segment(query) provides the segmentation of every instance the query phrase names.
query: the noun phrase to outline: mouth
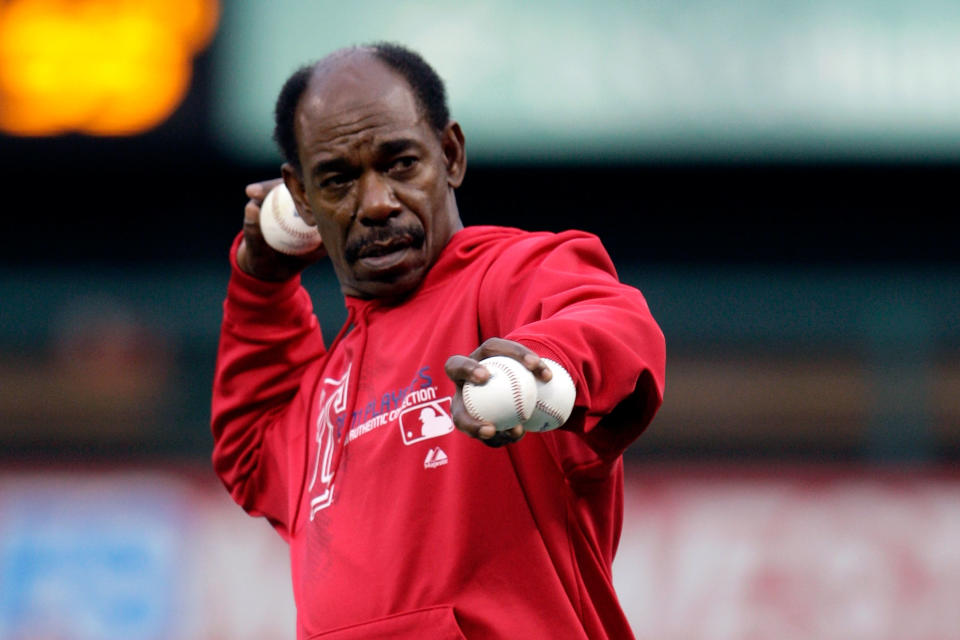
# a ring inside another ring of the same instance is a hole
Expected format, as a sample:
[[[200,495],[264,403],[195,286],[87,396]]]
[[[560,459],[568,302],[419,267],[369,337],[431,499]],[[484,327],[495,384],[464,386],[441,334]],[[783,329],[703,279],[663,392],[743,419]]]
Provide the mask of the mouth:
[[[413,239],[406,235],[403,235],[380,239],[373,240],[360,246],[357,252],[357,259],[361,260],[382,258],[401,251],[409,247],[413,244]]]
[[[347,247],[346,256],[349,261],[356,263],[369,271],[380,272],[390,269],[401,264],[410,253],[423,246],[423,234],[404,230],[390,233],[378,233],[373,236],[354,243]]]
[[[402,262],[408,253],[411,247],[411,243],[392,243],[386,246],[375,246],[371,247],[367,250],[361,251],[357,261],[359,264],[372,271],[380,271],[391,267]]]

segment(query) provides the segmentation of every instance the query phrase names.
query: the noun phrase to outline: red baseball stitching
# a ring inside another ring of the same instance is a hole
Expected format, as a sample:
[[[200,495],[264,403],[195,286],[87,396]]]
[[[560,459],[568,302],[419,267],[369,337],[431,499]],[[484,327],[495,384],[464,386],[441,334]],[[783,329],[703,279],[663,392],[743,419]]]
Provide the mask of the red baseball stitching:
[[[514,407],[515,415],[518,419],[518,424],[524,421],[523,416],[523,394],[518,381],[513,371],[505,365],[498,361],[490,364],[504,372],[510,381],[512,394],[514,402]]]
[[[280,204],[279,196],[275,195],[272,200],[270,210],[273,217],[279,227],[291,235],[304,240],[308,240],[314,238],[314,230],[308,231],[300,230],[290,227],[286,220],[282,215]],[[299,216],[298,212],[296,215]]]
[[[561,425],[565,422],[565,419],[561,412],[556,408],[546,403],[538,397],[535,408],[552,417]],[[561,373],[570,383],[574,387],[572,378],[566,370],[557,362],[558,372],[557,368],[551,368],[551,369],[555,376]]]
[[[542,412],[554,418],[558,422],[562,424],[564,420],[562,415],[559,410],[543,402],[538,400],[536,404],[536,409],[538,409]]]
[[[524,421],[523,414],[523,395],[520,383],[512,370],[499,361],[485,363],[484,366],[491,367],[499,370],[505,374],[510,384],[514,411],[519,424]],[[464,404],[471,416],[478,420],[484,419],[473,402],[471,388],[467,387],[462,395]]]

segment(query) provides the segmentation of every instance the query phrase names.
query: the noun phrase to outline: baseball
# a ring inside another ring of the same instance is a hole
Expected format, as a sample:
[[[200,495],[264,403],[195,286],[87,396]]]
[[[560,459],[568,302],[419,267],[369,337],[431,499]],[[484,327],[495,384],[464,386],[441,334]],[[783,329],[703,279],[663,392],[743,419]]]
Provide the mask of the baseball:
[[[259,219],[261,231],[267,244],[279,252],[290,255],[301,255],[311,252],[321,245],[322,241],[317,228],[307,224],[299,215],[291,195],[282,182],[268,193],[262,204]]]
[[[487,383],[480,385],[468,382],[463,385],[462,394],[464,405],[468,413],[474,418],[492,423],[498,431],[506,430],[523,423],[530,418],[536,404],[537,384],[534,375],[522,363],[505,356],[493,356],[479,362],[491,373]]]
[[[537,389],[537,399],[531,417],[522,424],[526,431],[536,432],[553,430],[563,425],[569,417],[572,411],[576,397],[575,385],[570,375],[562,365],[548,358],[541,358],[542,362],[548,367],[552,374],[551,380],[545,383],[539,380],[535,380]]]

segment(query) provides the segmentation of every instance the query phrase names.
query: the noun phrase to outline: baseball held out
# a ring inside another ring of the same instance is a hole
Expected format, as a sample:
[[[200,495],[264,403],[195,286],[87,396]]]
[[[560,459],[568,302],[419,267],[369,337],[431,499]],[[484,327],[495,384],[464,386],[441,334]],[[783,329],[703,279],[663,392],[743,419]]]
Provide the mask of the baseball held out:
[[[465,383],[462,390],[462,396],[465,408],[473,418],[491,423],[498,431],[507,430],[526,421],[532,414],[536,401],[536,380],[531,371],[518,361],[506,356],[495,356],[479,361],[481,365],[490,373],[490,378],[483,384]]]
[[[288,255],[304,255],[318,248],[323,243],[317,228],[307,224],[300,216],[290,193],[285,185],[281,183],[268,193],[262,204],[259,219],[261,232],[266,243],[275,250]]]
[[[573,407],[576,395],[574,383],[568,372],[556,361],[543,359],[553,376],[550,382],[541,382],[520,362],[505,356],[495,356],[479,361],[490,373],[490,379],[484,384],[464,383],[462,395],[467,412],[473,417],[493,424],[497,430],[507,430],[521,423],[526,431],[546,431],[558,428],[568,419]]]
[[[569,417],[573,409],[576,397],[575,385],[568,371],[556,361],[546,358],[540,358],[553,375],[549,383],[536,380],[537,396],[534,410],[528,420],[523,423],[525,431],[537,432],[553,430],[563,425]]]

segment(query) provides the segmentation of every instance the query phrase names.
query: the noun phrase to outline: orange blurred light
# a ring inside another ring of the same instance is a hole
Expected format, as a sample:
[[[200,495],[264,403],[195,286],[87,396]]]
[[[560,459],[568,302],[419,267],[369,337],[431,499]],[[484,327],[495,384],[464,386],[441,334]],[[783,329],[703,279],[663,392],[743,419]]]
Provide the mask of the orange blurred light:
[[[146,131],[167,119],[180,103],[190,83],[193,56],[211,41],[219,16],[218,0],[9,0],[0,4],[0,129],[13,135],[42,136],[73,132],[107,136],[128,135]]]

